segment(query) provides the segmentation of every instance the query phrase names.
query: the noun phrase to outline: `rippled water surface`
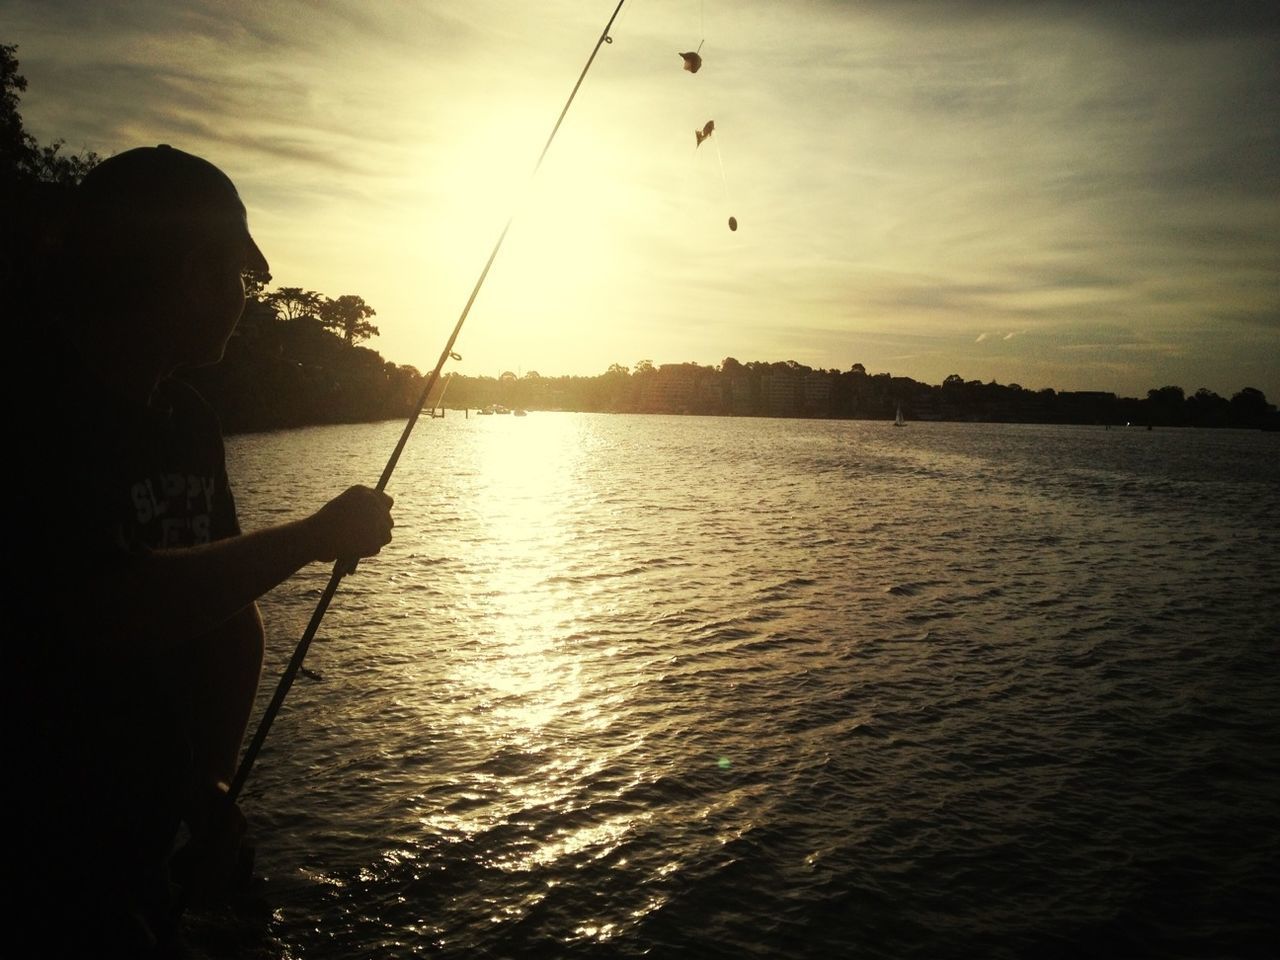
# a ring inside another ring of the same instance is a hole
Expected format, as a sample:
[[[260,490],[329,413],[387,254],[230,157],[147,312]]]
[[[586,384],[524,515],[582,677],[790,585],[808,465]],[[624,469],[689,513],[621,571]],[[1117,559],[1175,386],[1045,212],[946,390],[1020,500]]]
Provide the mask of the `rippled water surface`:
[[[391,484],[398,512],[395,543],[343,584],[307,661],[324,680],[299,680],[276,723],[244,796],[276,915],[270,939],[286,957],[886,957],[1273,956],[1280,889],[1280,437],[1254,432],[979,425],[530,414],[527,418],[451,416],[420,424]],[[402,425],[390,423],[242,436],[229,440],[229,464],[245,528],[271,523],[379,473]],[[317,566],[268,596],[269,694],[328,576]]]

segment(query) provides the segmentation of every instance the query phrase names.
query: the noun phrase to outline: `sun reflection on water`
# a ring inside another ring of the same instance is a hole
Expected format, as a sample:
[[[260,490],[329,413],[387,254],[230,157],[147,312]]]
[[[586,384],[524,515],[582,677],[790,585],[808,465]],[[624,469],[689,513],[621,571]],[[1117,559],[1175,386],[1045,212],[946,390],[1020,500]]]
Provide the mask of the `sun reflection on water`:
[[[563,612],[545,585],[559,573],[563,558],[555,543],[570,522],[571,492],[567,474],[572,469],[574,454],[572,440],[550,418],[502,418],[486,422],[486,434],[479,441],[477,464],[483,500],[476,504],[484,533],[471,562],[477,587],[474,630],[483,638],[482,653],[468,664],[460,679],[478,693],[492,699],[495,707],[488,715],[491,735],[498,738],[541,730],[581,695],[581,663],[565,649],[559,631]]]
[[[613,645],[594,645],[582,619],[591,602],[588,592],[573,588],[576,551],[568,549],[587,498],[579,478],[584,447],[580,420],[536,415],[525,418],[489,417],[475,423],[471,510],[477,532],[475,543],[463,544],[468,582],[458,627],[471,633],[466,656],[455,660],[450,681],[455,691],[452,721],[474,753],[469,774],[452,795],[467,800],[424,811],[423,826],[434,832],[469,840],[490,831],[501,831],[507,840],[488,852],[487,865],[509,873],[529,873],[560,861],[594,860],[614,852],[637,826],[633,815],[584,818],[575,812],[595,798],[581,792],[624,747],[601,735],[619,727],[626,699],[618,696],[606,673]],[[531,826],[527,814],[534,809],[554,812],[541,827]]]

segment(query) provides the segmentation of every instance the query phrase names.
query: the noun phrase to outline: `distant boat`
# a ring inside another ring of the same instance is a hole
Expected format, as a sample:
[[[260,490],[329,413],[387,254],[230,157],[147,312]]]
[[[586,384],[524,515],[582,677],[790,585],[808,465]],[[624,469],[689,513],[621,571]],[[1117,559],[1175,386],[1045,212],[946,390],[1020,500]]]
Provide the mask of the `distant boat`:
[[[483,408],[477,410],[478,415],[493,415],[495,411],[492,405],[490,405]]]
[[[894,423],[895,427],[900,427],[905,426],[905,421],[902,412],[900,403],[897,408],[896,417]]]
[[[514,416],[518,417],[522,417],[527,416],[527,411],[522,408],[517,408],[512,411]]]

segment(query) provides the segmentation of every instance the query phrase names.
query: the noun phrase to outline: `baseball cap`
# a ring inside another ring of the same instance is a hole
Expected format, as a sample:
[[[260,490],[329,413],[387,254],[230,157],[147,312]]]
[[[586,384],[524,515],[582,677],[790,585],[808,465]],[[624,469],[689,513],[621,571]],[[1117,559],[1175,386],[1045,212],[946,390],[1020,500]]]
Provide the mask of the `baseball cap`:
[[[245,243],[245,269],[266,273],[269,265],[248,230],[245,208],[231,179],[211,162],[166,144],[136,148],[112,156],[96,165],[82,180],[77,190],[76,215],[82,226],[163,237],[187,237],[196,240],[222,236]]]

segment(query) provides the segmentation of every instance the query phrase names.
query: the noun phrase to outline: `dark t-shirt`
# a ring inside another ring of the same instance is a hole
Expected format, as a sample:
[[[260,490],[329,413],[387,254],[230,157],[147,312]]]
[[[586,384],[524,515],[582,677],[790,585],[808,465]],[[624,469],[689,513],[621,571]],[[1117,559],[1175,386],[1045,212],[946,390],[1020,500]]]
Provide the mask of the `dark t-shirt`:
[[[146,407],[131,409],[112,400],[85,371],[64,369],[56,387],[46,383],[47,401],[29,413],[18,470],[11,469],[11,511],[16,504],[17,556],[24,558],[16,581],[30,618],[5,643],[9,751],[27,824],[19,846],[44,879],[72,900],[78,887],[92,897],[108,869],[122,888],[164,859],[187,788],[191,758],[182,704],[163,658],[123,652],[103,625],[106,612],[92,600],[94,579],[139,562],[147,550],[200,544],[239,533],[233,496],[227,479],[221,433],[214,413],[193,389],[173,379],[161,384]]]
[[[96,576],[128,568],[148,550],[199,545],[240,533],[234,501],[226,473],[224,448],[217,417],[194,389],[172,378],[160,383],[147,407],[131,408],[115,401],[86,375],[68,379],[47,420],[49,442],[41,454],[40,508],[26,518],[26,555],[34,558],[41,578],[66,601],[47,608],[38,655],[50,670],[74,670],[76,661],[86,661],[94,671],[114,669],[121,655],[94,632],[103,612],[83,603]]]
[[[115,534],[131,549],[193,546],[239,533],[233,500],[226,473],[222,440],[214,414],[190,388],[171,379],[160,387],[147,424],[117,449],[115,492],[127,489],[129,502],[117,517]]]
[[[215,415],[193,389],[172,378],[160,384],[148,408],[136,411],[86,410],[87,420],[74,430],[84,442],[81,449],[90,454],[83,477],[69,478],[73,487],[62,491],[69,501],[68,517],[79,527],[94,562],[127,561],[128,555],[144,549],[193,546],[239,533],[233,498],[226,474],[223,443]]]

